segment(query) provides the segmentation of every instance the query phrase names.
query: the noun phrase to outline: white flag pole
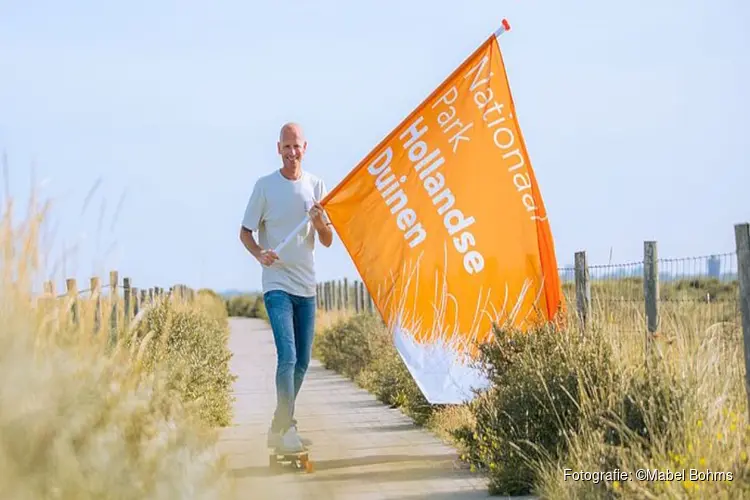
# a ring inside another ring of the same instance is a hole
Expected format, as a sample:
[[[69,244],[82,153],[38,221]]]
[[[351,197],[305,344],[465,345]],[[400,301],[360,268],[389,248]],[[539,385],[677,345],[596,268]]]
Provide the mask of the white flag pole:
[[[298,232],[310,221],[309,213],[291,233],[284,238],[274,249],[274,252],[278,255],[281,249],[289,243],[293,237],[295,237]]]
[[[310,221],[309,213],[290,234],[286,237],[274,248],[274,252],[278,255],[281,249],[286,246],[297,233]],[[503,19],[500,26],[494,33],[495,37],[500,37],[504,33],[510,30],[510,25],[507,19]]]

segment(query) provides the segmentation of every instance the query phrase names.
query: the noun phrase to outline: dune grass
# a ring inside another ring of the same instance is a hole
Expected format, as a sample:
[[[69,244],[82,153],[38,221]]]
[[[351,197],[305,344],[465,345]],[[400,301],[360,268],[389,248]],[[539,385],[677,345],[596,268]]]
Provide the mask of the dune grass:
[[[74,322],[70,313],[73,303],[64,298],[51,299],[36,293],[40,280],[48,278],[41,262],[40,230],[47,216],[48,205],[32,203],[20,224],[15,222],[13,200],[6,200],[0,224],[0,391],[0,498],[27,499],[170,499],[183,498],[224,499],[232,492],[222,458],[216,450],[217,425],[227,420],[228,404],[224,392],[231,378],[226,371],[226,354],[223,344],[227,324],[223,306],[204,292],[194,303],[158,303],[142,315],[143,322],[127,324],[120,320],[115,331],[110,330],[109,305],[113,290],[103,297],[101,322],[94,322],[95,298],[78,297],[78,322]],[[193,396],[199,366],[188,359],[210,351],[219,362],[200,384],[213,388],[208,398]],[[159,328],[147,328],[155,311],[160,311],[165,321]],[[188,352],[187,359],[177,353]]]
[[[492,381],[491,388],[466,405],[439,407],[427,405],[391,345],[384,325],[376,318],[366,319],[342,312],[320,313],[315,354],[324,364],[351,377],[387,403],[397,407],[457,447],[470,468],[487,476],[489,490],[496,494],[534,494],[544,498],[742,498],[750,495],[750,439],[741,329],[735,305],[736,287],[713,283],[670,284],[661,308],[660,331],[647,342],[643,302],[636,292],[641,283],[632,280],[595,286],[591,324],[584,332],[575,317],[575,298],[567,288],[568,326],[562,330],[547,327],[523,333],[507,329],[496,329],[494,341],[481,348],[480,365]],[[601,481],[575,481],[563,473],[566,468],[573,472],[629,471],[630,481],[610,474]],[[655,481],[639,481],[634,475],[637,470],[684,472],[685,477],[659,478]],[[701,301],[709,287],[709,300]]]

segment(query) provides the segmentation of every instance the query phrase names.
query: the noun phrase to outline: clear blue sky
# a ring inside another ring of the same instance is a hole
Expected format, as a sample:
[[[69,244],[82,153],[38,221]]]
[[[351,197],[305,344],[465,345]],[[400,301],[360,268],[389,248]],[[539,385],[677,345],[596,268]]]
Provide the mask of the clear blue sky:
[[[11,193],[22,203],[29,192],[32,164],[44,195],[53,197],[54,253],[65,245],[79,248],[67,261],[65,274],[83,280],[114,268],[133,278],[135,286],[169,286],[175,282],[218,289],[260,287],[260,269],[238,242],[239,224],[255,178],[278,167],[275,143],[281,123],[291,119],[305,126],[310,145],[305,165],[332,187],[507,17],[514,29],[500,40],[520,120],[550,218],[561,267],[572,262],[575,250],[587,249],[591,263],[618,262],[640,259],[643,239],[658,239],[661,256],[675,257],[734,251],[733,223],[750,220],[750,7],[743,0],[581,1],[370,1],[196,2],[156,1],[106,2],[5,0],[0,5],[0,148],[9,156]],[[320,280],[356,275],[344,248],[337,242],[334,248],[318,252]],[[101,184],[83,213],[84,199],[99,178]],[[100,231],[99,212],[103,203],[105,212]],[[112,219],[122,199],[119,218]]]

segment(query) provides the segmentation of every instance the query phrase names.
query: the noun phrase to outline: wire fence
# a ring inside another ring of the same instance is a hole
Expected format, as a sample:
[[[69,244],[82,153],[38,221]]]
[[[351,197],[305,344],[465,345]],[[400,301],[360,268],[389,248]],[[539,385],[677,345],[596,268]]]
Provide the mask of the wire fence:
[[[728,253],[675,258],[657,258],[650,262],[644,253],[644,260],[615,264],[584,265],[585,269],[578,270],[579,279],[585,279],[589,295],[588,316],[591,320],[623,330],[642,331],[647,326],[648,316],[647,306],[648,286],[655,286],[656,311],[659,317],[657,329],[663,331],[678,328],[705,328],[718,323],[727,323],[736,326],[741,320],[737,253]],[[318,307],[326,311],[373,312],[372,299],[360,280],[340,279],[322,282],[318,286]],[[576,282],[576,266],[557,268],[567,306],[572,311],[579,309]],[[650,269],[655,273],[655,283],[646,279]]]
[[[705,328],[718,323],[738,324],[741,319],[737,253],[722,253],[702,256],[654,259],[651,267],[644,255],[644,260],[620,264],[591,265],[585,270],[567,267],[558,270],[568,305],[575,309],[581,309],[577,297],[576,276],[588,283],[590,298],[589,316],[594,320],[602,320],[606,323],[616,323],[622,327],[641,327],[649,314],[647,303],[651,286],[659,331],[689,327]]]

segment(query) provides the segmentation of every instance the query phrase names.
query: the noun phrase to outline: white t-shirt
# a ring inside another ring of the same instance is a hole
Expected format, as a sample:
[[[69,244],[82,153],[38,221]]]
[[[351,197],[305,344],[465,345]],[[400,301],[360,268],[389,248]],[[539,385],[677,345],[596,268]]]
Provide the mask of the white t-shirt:
[[[242,223],[245,228],[257,232],[259,245],[264,249],[269,250],[273,249],[295,229],[306,216],[314,201],[320,201],[327,193],[324,182],[314,174],[304,171],[298,180],[288,180],[277,170],[258,179],[248,202]],[[316,280],[314,266],[314,258],[315,230],[309,221],[279,253],[279,259],[273,265],[262,268],[262,288],[264,293],[273,290],[282,290],[298,296],[311,297],[316,295]]]

